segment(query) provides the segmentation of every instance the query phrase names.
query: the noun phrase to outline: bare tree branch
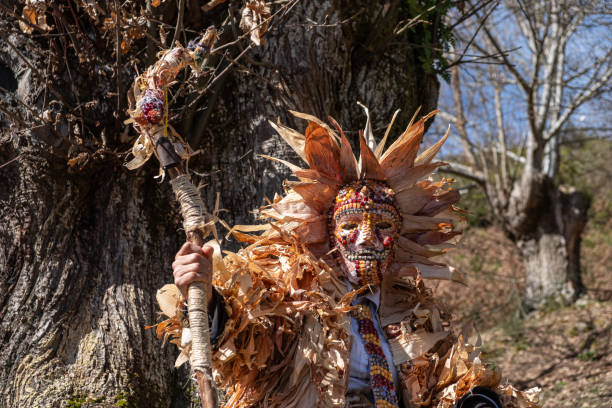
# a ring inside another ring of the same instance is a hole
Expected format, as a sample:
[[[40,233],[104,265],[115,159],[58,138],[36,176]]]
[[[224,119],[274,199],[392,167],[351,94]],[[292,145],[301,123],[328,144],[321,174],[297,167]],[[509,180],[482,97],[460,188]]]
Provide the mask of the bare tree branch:
[[[456,65],[461,63],[468,50],[488,18],[495,9],[498,4],[494,5],[485,15],[482,20],[480,24],[476,29],[470,39],[465,46],[459,57],[454,61],[449,64],[447,68],[450,68]],[[478,9],[473,12],[475,13],[480,9]]]
[[[457,119],[457,117],[453,115],[448,112],[444,111],[440,111],[437,115],[439,118],[452,123],[456,123]]]
[[[185,0],[179,0],[178,14],[176,26],[174,32],[172,41],[170,45],[170,47],[174,47],[178,39],[183,28],[183,21],[185,4]]]
[[[514,65],[509,59],[507,54],[500,45],[497,39],[493,35],[488,27],[484,25],[483,30],[487,36],[490,42],[499,54],[505,66],[513,75],[526,93],[531,92],[530,84],[527,81],[516,69]]]
[[[585,52],[584,39],[590,35],[589,30],[594,30],[600,36],[605,27],[601,21],[589,26],[593,20],[592,7],[573,0],[557,0],[549,2],[534,2],[523,0],[499,2],[492,15],[488,15],[489,9],[480,8],[469,21],[457,32],[458,49],[468,46],[478,53],[495,60],[500,65],[492,66],[462,64],[451,67],[452,107],[444,108],[441,117],[455,124],[465,158],[442,171],[463,176],[479,183],[498,219],[511,231],[519,233],[527,228],[528,217],[524,214],[540,202],[543,183],[554,183],[559,166],[563,131],[580,107],[602,95],[608,88],[612,75],[612,47],[595,40],[593,53]],[[509,44],[528,44],[521,48],[507,49]],[[580,60],[576,62],[574,55],[581,55]]]
[[[451,73],[453,93],[454,100],[457,112],[455,122],[454,122],[458,130],[462,146],[469,163],[472,167],[476,167],[476,162],[473,145],[469,138],[466,128],[466,122],[463,108],[463,104],[460,83],[460,75],[458,66],[456,66],[451,68]]]
[[[612,67],[608,67],[606,71],[600,76],[593,75],[587,88],[583,89],[570,103],[562,112],[554,123],[551,123],[550,128],[547,133],[548,138],[552,137],[557,134],[570,117],[576,110],[580,106],[597,95],[601,88],[605,86],[612,77]]]
[[[442,172],[452,174],[466,178],[476,182],[482,185],[486,182],[485,177],[483,173],[475,170],[468,166],[455,162],[446,162],[450,165],[443,167],[438,171]]]
[[[497,129],[497,144],[500,150],[500,160],[499,171],[502,187],[504,191],[509,191],[508,172],[506,146],[506,136],[504,127],[501,94],[502,90],[500,85],[498,84],[494,86],[495,102],[496,123]]]

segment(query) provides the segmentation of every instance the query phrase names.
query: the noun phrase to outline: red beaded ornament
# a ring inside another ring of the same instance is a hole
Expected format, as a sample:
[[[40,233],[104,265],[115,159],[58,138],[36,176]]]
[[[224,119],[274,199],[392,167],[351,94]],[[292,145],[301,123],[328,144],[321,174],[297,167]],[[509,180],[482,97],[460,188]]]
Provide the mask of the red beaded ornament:
[[[150,88],[145,91],[145,95],[143,97],[141,101],[141,108],[143,115],[150,124],[155,124],[159,123],[162,119],[164,115],[165,110],[164,103],[162,100],[163,95],[161,89],[154,89]]]

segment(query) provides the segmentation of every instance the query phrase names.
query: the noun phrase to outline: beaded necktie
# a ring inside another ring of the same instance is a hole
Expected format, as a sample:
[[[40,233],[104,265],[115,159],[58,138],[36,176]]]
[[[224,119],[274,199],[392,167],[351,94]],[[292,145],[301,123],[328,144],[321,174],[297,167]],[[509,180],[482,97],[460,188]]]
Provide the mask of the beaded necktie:
[[[389,365],[382,348],[380,338],[372,320],[372,316],[370,308],[365,305],[357,305],[352,313],[358,323],[358,331],[364,342],[369,361],[370,379],[376,408],[389,408],[398,407],[398,400],[395,387]]]

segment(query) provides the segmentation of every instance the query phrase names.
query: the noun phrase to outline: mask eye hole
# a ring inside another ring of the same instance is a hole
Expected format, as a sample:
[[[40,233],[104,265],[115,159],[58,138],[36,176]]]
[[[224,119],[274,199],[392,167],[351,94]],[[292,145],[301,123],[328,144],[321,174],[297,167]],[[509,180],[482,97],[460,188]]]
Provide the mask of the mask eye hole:
[[[350,223],[345,223],[341,224],[341,229],[346,231],[353,230],[356,228],[357,228],[357,224],[348,222]]]
[[[376,224],[376,228],[380,230],[384,230],[392,228],[393,225],[389,222],[388,222],[382,221],[384,222],[379,222]]]

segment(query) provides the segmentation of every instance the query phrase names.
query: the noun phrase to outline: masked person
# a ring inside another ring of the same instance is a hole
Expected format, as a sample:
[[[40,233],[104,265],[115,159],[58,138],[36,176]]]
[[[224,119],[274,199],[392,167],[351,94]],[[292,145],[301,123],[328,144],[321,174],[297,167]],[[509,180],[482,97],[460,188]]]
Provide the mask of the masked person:
[[[418,156],[427,116],[409,126],[387,149],[374,143],[368,118],[364,136],[360,135],[360,156],[358,161],[345,135],[334,121],[335,130],[311,115],[295,114],[310,121],[304,135],[281,125],[271,124],[308,165],[306,169],[274,158],[290,167],[297,180],[286,182],[283,196],[277,195],[271,204],[259,210],[259,218],[266,222],[256,226],[234,226],[232,236],[247,245],[236,253],[226,252],[223,258],[209,246],[201,248],[187,242],[179,251],[173,265],[175,283],[184,294],[188,284],[199,279],[208,287],[215,381],[227,391],[226,407],[395,407],[484,408],[537,407],[533,393],[523,393],[500,383],[500,373],[479,361],[477,348],[450,328],[450,317],[425,285],[423,279],[462,279],[454,269],[432,258],[443,253],[459,231],[462,211],[454,206],[460,195],[448,186],[448,180],[433,181],[429,176],[441,163],[432,161],[448,135]],[[181,341],[183,355],[189,352],[189,342]]]

